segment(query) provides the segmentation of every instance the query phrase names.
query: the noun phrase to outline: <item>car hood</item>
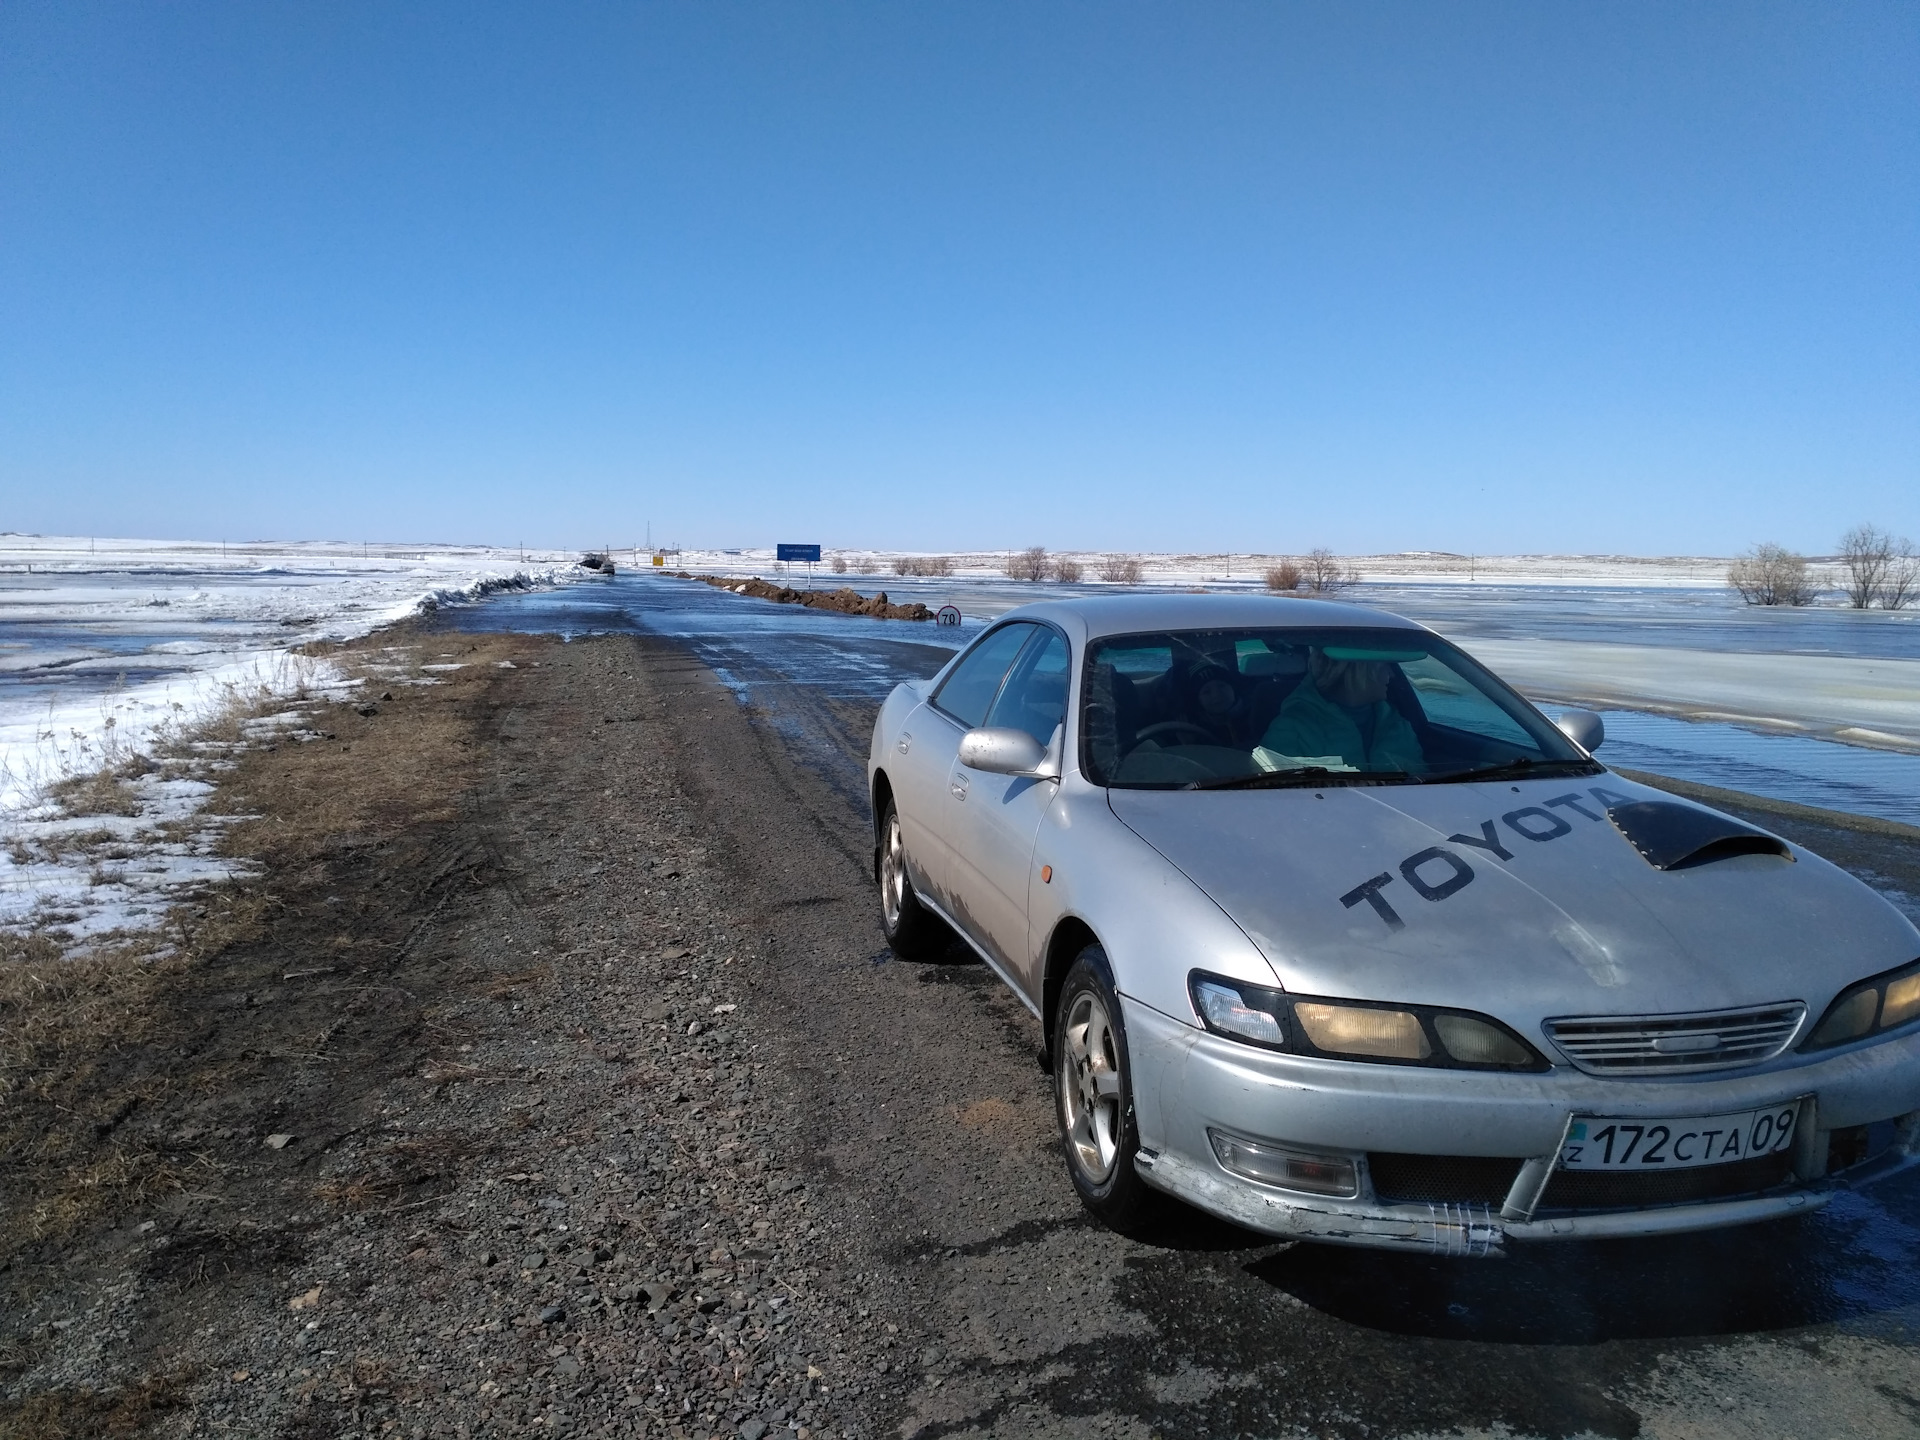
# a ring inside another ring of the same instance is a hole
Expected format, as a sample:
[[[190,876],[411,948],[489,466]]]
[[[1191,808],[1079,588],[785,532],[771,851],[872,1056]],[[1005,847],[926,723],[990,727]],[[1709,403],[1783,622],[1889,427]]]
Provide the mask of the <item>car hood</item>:
[[[1844,872],[1797,846],[1773,845],[1774,854],[1709,851],[1696,861],[1662,869],[1608,815],[1609,808],[1654,802],[1682,806],[1671,796],[1607,772],[1597,776],[1509,783],[1202,792],[1112,789],[1113,813],[1225,910],[1261,949],[1284,987],[1296,993],[1455,1006],[1491,1012],[1530,1030],[1547,1015],[1677,1012],[1801,999],[1817,1011],[1846,985],[1920,956],[1920,932],[1887,902]]]

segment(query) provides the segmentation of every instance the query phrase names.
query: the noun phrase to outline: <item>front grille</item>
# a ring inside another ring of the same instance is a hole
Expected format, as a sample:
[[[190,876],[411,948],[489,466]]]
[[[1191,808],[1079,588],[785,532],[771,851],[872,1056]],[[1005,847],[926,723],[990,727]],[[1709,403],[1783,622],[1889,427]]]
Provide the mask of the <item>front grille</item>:
[[[1610,1171],[1556,1170],[1551,1177],[1536,1213],[1630,1209],[1683,1204],[1748,1195],[1784,1185],[1793,1179],[1791,1154],[1783,1153],[1724,1164],[1669,1171]]]
[[[1367,1157],[1375,1195],[1384,1201],[1466,1204],[1500,1206],[1510,1190],[1522,1161],[1510,1158],[1429,1155],[1374,1152]]]
[[[1673,1015],[1574,1017],[1547,1020],[1546,1031],[1560,1051],[1580,1070],[1600,1075],[1645,1075],[1729,1068],[1763,1062],[1781,1053],[1797,1034],[1806,1006],[1796,1001],[1746,1009]]]

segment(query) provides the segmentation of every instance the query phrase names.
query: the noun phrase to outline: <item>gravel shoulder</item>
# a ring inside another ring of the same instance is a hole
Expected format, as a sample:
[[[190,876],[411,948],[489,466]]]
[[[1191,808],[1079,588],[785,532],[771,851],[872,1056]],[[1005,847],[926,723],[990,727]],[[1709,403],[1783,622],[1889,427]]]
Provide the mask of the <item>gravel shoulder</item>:
[[[964,952],[909,966],[889,958],[873,914],[866,819],[845,780],[860,716],[790,709],[770,724],[682,651],[640,634],[581,641],[423,633],[382,639],[435,684],[395,688],[370,717],[341,706],[334,743],[249,753],[222,786],[221,804],[262,817],[233,834],[267,870],[236,898],[252,919],[169,974],[122,1036],[10,1057],[0,1203],[12,1221],[0,1260],[0,1435],[803,1437],[1013,1435],[1775,1435],[1908,1433],[1920,1382],[1912,1345],[1920,1186],[1902,1181],[1815,1221],[1667,1243],[1569,1247],[1470,1264],[1276,1243],[1186,1214],[1140,1242],[1090,1224],[1062,1173],[1035,1020]],[[150,1158],[63,1223],[31,1224],[38,1176],[71,1179],[115,1154]]]

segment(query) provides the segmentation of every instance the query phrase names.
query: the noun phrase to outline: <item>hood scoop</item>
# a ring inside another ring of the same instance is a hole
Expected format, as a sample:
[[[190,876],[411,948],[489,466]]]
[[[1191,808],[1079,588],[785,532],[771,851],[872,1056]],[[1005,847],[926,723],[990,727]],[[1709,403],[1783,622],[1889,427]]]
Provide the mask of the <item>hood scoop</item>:
[[[1795,857],[1784,841],[1724,816],[1689,805],[1663,801],[1647,801],[1612,805],[1605,812],[1611,822],[1649,864],[1663,871],[1686,869],[1740,855],[1755,854],[1779,856],[1791,862]]]

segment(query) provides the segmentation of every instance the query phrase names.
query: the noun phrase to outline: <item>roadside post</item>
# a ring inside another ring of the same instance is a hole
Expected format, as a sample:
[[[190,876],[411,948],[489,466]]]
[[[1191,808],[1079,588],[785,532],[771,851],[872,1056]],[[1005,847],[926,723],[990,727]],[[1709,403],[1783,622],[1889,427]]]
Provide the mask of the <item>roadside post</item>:
[[[819,544],[778,543],[776,547],[776,560],[782,563],[803,562],[808,564],[808,587],[810,591],[813,575],[812,566],[820,561],[823,547]]]

